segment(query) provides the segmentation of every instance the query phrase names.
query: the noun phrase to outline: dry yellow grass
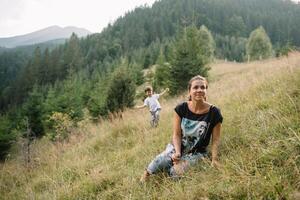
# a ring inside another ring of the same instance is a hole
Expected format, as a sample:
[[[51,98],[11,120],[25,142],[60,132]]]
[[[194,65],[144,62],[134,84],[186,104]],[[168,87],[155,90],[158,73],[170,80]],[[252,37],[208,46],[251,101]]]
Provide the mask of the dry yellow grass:
[[[214,99],[212,100],[217,100],[221,97],[227,97],[233,95],[239,95],[241,92],[246,91],[251,88],[258,84],[263,80],[268,80],[273,78],[286,71],[292,73],[295,69],[300,67],[299,64],[300,56],[299,52],[291,52],[288,57],[274,58],[266,60],[260,61],[255,61],[247,63],[242,63],[226,62],[213,64],[210,72],[213,82],[210,86],[210,96]]]
[[[234,135],[234,130],[225,123],[241,125],[240,120],[245,120],[245,117],[239,118],[232,113],[241,109],[247,109],[251,110],[252,106],[265,106],[257,99],[261,96],[252,89],[259,87],[262,83],[276,80],[282,74],[292,75],[300,69],[300,52],[293,52],[287,57],[247,63],[217,63],[212,65],[209,88],[209,102],[221,107],[225,120],[223,132],[222,153],[224,168],[220,171],[210,168],[208,163],[199,166],[196,170],[192,170],[185,180],[181,182],[174,182],[166,178],[153,178],[147,186],[139,186],[138,181],[140,175],[147,164],[156,154],[160,152],[171,139],[173,111],[175,105],[186,98],[184,94],[175,98],[165,98],[160,101],[163,108],[159,127],[155,129],[150,128],[148,110],[125,110],[122,120],[104,121],[99,124],[88,123],[71,136],[68,142],[54,144],[45,138],[32,145],[32,155],[33,159],[30,168],[26,168],[21,153],[17,153],[0,166],[0,199],[170,199],[205,199],[234,198],[235,193],[237,193],[236,199],[249,199],[251,192],[250,188],[248,196],[243,196],[246,192],[241,188],[242,197],[238,196],[237,186],[242,185],[249,188],[257,186],[275,184],[278,178],[274,176],[273,180],[264,179],[259,175],[250,173],[253,167],[248,159],[253,157],[247,145],[242,144],[250,138]],[[262,150],[254,144],[251,148],[254,152],[263,151],[262,156],[267,154],[270,149]],[[232,149],[231,145],[235,145],[234,152],[239,152],[244,155],[236,158],[228,149]],[[257,188],[257,192],[268,194],[271,187]],[[290,160],[291,165],[295,165],[295,173],[299,172],[298,164]],[[231,143],[234,138],[241,141],[241,145]],[[249,130],[255,129],[256,125],[250,123]],[[297,138],[300,134],[291,127]],[[247,101],[247,97],[252,99],[251,106]],[[265,129],[270,129],[267,121]],[[261,117],[265,118],[265,113],[261,113]],[[295,184],[300,188],[300,182]],[[219,183],[214,179],[220,179]],[[247,104],[246,108],[241,106]],[[297,110],[300,105],[296,105]],[[276,140],[271,142],[281,142]]]

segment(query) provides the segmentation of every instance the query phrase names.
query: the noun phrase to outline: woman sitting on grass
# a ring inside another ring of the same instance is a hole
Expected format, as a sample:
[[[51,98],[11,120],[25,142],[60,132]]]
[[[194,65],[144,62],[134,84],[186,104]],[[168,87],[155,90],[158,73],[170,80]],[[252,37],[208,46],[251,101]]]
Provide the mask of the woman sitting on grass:
[[[156,173],[160,171],[166,171],[172,177],[177,177],[181,175],[192,165],[193,165],[203,158],[207,156],[207,147],[210,141],[212,135],[212,148],[211,146],[212,160],[211,165],[218,167],[219,165],[217,157],[218,153],[218,146],[220,138],[221,129],[221,125],[223,118],[219,109],[206,101],[206,97],[208,85],[207,80],[203,77],[198,75],[192,78],[189,82],[188,88],[189,96],[189,100],[176,106],[175,110],[173,130],[173,137],[172,144],[168,144],[165,150],[154,159],[148,166],[141,178],[142,183],[146,180],[148,176]]]

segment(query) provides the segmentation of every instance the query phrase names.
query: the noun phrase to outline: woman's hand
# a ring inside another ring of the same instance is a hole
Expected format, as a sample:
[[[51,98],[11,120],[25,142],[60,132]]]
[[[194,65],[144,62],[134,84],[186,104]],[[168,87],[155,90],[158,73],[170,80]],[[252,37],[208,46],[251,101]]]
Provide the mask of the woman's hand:
[[[175,164],[175,162],[173,166],[173,167],[176,173],[176,175],[181,176],[185,173],[183,172],[186,172],[189,166],[189,162],[186,160],[180,160],[180,161]]]
[[[180,160],[181,156],[181,154],[179,153],[174,153],[174,155],[173,153],[171,157],[174,164],[178,164]]]

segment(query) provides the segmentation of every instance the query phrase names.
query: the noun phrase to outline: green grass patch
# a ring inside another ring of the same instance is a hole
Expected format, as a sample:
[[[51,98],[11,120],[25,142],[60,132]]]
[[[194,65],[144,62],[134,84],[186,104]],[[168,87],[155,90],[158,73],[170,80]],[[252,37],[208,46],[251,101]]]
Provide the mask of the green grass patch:
[[[219,169],[212,168],[208,161],[201,162],[185,174],[183,178],[175,181],[164,174],[155,175],[144,185],[140,185],[138,180],[147,164],[160,152],[171,139],[171,128],[170,121],[162,117],[159,127],[155,129],[150,128],[148,123],[142,124],[138,121],[124,119],[110,123],[104,123],[95,130],[96,134],[78,144],[64,149],[57,157],[49,158],[49,163],[45,163],[30,172],[21,167],[13,169],[5,169],[0,174],[0,199],[141,199],[253,199],[293,199],[293,195],[300,191],[300,70],[292,72],[282,72],[280,75],[259,83],[241,93],[224,98],[220,105],[224,119],[222,127],[222,136],[220,148],[220,161],[223,166]],[[173,109],[169,111],[165,109],[163,114],[171,118]],[[132,119],[139,116],[128,116]]]

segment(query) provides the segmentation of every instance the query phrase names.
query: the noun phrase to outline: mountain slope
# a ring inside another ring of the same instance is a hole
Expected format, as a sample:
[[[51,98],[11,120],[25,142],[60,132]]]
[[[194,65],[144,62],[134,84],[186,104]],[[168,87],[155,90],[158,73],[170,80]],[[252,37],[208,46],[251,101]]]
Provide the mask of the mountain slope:
[[[41,43],[52,40],[69,38],[73,32],[79,36],[80,37],[86,36],[87,35],[92,33],[86,29],[69,26],[69,27],[62,28],[58,26],[52,26],[44,29],[33,32],[28,34],[17,36],[5,38],[0,38],[0,46],[10,48],[18,46],[30,45],[34,44]]]
[[[151,129],[148,121],[149,115],[148,110],[126,110],[122,120],[103,121],[99,124],[83,122],[86,126],[75,130],[69,141],[64,143],[53,144],[45,138],[32,146],[32,162],[26,169],[21,153],[1,165],[0,178],[0,194],[5,199],[26,199],[30,198],[45,199],[295,199],[300,189],[299,167],[300,109],[300,52],[285,57],[258,62],[244,63],[223,63],[213,64],[210,79],[208,100],[212,103],[220,107],[224,118],[221,144],[220,149],[220,160],[223,166],[220,170],[211,168],[209,162],[204,161],[188,172],[182,180],[173,181],[161,175],[155,176],[144,186],[139,185],[138,180],[145,167],[165,146],[170,140],[172,132],[172,119],[174,106],[186,98],[184,94],[176,98],[161,101],[163,109],[159,128]]]

